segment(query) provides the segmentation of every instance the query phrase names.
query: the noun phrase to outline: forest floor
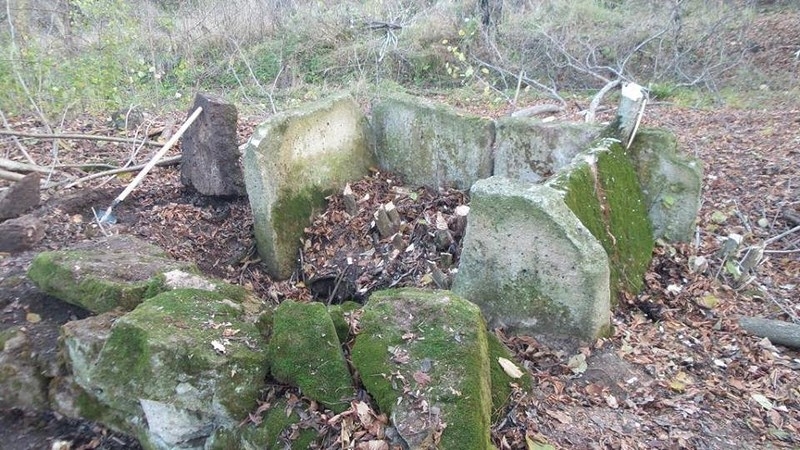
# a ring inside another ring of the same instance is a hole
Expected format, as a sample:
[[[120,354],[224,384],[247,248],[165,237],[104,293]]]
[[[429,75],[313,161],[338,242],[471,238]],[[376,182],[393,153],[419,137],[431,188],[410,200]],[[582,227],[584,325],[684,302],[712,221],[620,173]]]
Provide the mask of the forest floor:
[[[623,300],[613,315],[614,335],[583,348],[559,348],[525,337],[501,336],[534,378],[533,385],[517,391],[493,428],[494,445],[503,450],[545,443],[569,449],[610,448],[797,448],[800,444],[800,354],[743,332],[737,321],[742,316],[764,317],[800,323],[800,229],[800,104],[786,101],[758,110],[725,108],[702,110],[657,103],[647,109],[644,125],[668,128],[678,136],[682,150],[704,162],[704,183],[696,239],[691,243],[657,245],[643,293]],[[292,280],[273,283],[261,268],[255,253],[250,210],[246,199],[225,202],[198,197],[182,186],[177,167],[157,168],[133,194],[115,209],[119,221],[109,231],[135,235],[159,245],[178,259],[195,261],[204,272],[245,286],[273,304],[288,298],[312,299],[326,289],[314,289],[308,281],[335,274],[336,256],[375,244],[346,237],[368,225],[368,219],[341,220],[343,208],[340,195],[331,197],[329,211],[308,230],[303,269]],[[49,191],[38,213],[48,226],[46,236],[33,250],[18,254],[0,254],[0,281],[23,274],[35,252],[62,248],[100,235],[90,209],[106,207],[132,177],[124,176],[107,181],[93,180],[75,188]],[[0,447],[12,450],[50,448],[56,440],[70,443],[70,448],[135,448],[130,438],[110,432],[99,425],[74,421],[49,412],[33,412],[0,411]],[[44,345],[54,346],[59,324],[86,316],[86,312],[41,294],[33,285],[25,281],[4,287],[0,295],[0,330],[22,324]],[[467,194],[456,191],[442,193],[405,189],[397,178],[377,172],[352,186],[359,199],[368,194],[374,205],[391,197],[409,224],[420,217],[435,225],[437,216],[450,217],[455,207],[468,202]],[[322,449],[381,441],[383,429],[359,425],[356,411],[332,418],[327,411],[312,410],[303,426],[318,429]],[[359,286],[433,285],[424,254],[410,252],[401,262],[372,277],[365,271],[346,279]],[[132,157],[132,145],[63,140],[58,154],[60,164],[110,163],[116,165]],[[724,263],[741,259],[747,247],[766,243],[764,257],[753,271],[737,281]],[[52,157],[53,142],[25,140],[24,146],[35,161],[48,165]],[[65,131],[99,134],[110,132],[104,123],[87,118],[63,125]],[[742,236],[740,250],[725,257],[719,252],[724,241],[734,235]],[[41,124],[30,118],[11,124],[16,131],[42,132]],[[11,139],[1,140],[6,155],[22,160]],[[241,120],[241,138],[246,140],[257,120]],[[58,168],[58,177],[83,175],[79,168]],[[270,394],[296,397],[296,392],[277,387]],[[145,162],[151,155],[144,149],[134,159]],[[585,356],[586,367],[574,364],[576,354]],[[426,232],[418,233],[419,249],[425,246]],[[559,120],[577,120],[574,111],[563,115]],[[32,312],[42,321],[29,322]]]

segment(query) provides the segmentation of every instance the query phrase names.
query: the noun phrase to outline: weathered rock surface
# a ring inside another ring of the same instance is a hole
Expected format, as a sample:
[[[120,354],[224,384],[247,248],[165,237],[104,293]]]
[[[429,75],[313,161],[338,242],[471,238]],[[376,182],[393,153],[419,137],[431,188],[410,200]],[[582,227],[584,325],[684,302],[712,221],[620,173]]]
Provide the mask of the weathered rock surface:
[[[489,347],[484,320],[478,307],[447,291],[427,291],[415,289],[381,291],[374,293],[364,308],[360,331],[352,352],[353,363],[367,389],[383,411],[389,414],[393,423],[410,448],[473,449],[491,449],[489,435],[491,408],[491,383]]]
[[[287,279],[295,269],[298,245],[304,229],[324,206],[327,195],[368,174],[369,167],[373,166],[372,142],[367,120],[353,99],[347,96],[338,96],[306,106],[302,109],[285,112],[272,117],[258,127],[244,149],[244,171],[248,194],[254,217],[254,228],[259,254],[272,277]]]
[[[11,328],[0,332],[0,410],[12,408],[45,409],[48,404],[47,378],[42,374],[40,365],[32,355],[30,339],[21,328]]]
[[[643,129],[638,132],[629,150],[635,164],[637,173],[647,205],[648,216],[652,225],[655,239],[663,238],[672,241],[691,241],[695,231],[696,218],[699,211],[702,185],[702,166],[699,160],[680,154],[675,136],[666,130]]]
[[[297,407],[290,407],[285,399],[278,399],[266,413],[260,424],[256,425],[249,423],[230,429],[218,429],[206,447],[210,450],[228,450],[233,449],[256,450],[307,449],[317,437],[317,433],[313,428],[299,429],[299,435],[293,440],[286,440],[281,438],[281,432],[294,424],[301,422]]]
[[[607,332],[610,326],[609,263],[605,250],[565,204],[561,193],[549,187],[495,177],[473,184],[470,213],[458,273],[452,289],[455,293],[479,305],[492,328],[501,327],[512,332],[574,336],[592,340]]]
[[[119,308],[130,311],[145,298],[151,297],[164,290],[162,273],[177,269],[195,271],[193,264],[175,261],[159,248],[146,242],[130,236],[118,235],[77,245],[67,250],[40,253],[33,260],[28,276],[43,292],[96,313],[100,313]]]
[[[148,449],[201,449],[218,427],[231,428],[245,418],[254,405],[269,368],[265,351],[266,341],[235,301],[217,293],[192,289],[180,289],[160,294],[149,299],[130,312],[114,320],[107,315],[71,322],[63,327],[63,337],[67,363],[71,367],[75,383],[82,388],[86,398],[75,403],[82,416],[99,420],[118,429],[137,435]]]
[[[376,139],[376,153],[380,167],[402,175],[405,182],[414,185],[467,189],[476,181],[492,174],[492,158],[491,151],[495,132],[494,121],[459,113],[447,107],[431,104],[422,99],[400,94],[390,94],[375,100],[372,107],[372,124]]]
[[[3,221],[0,225],[0,252],[10,252],[8,253],[23,251],[31,248],[43,239],[46,231],[46,225],[38,218],[31,214],[27,214],[20,217]]]
[[[602,245],[609,257],[610,273],[611,304],[615,306],[623,292],[634,295],[642,289],[644,281],[643,277],[649,267],[654,243],[651,225],[647,215],[647,205],[642,193],[632,160],[623,146],[615,139],[605,138],[595,142],[591,148],[577,156],[571,163],[545,184],[564,193],[564,201],[581,222]]]
[[[585,124],[545,122],[523,118],[503,118],[496,121],[497,133],[495,145],[494,175],[535,183],[540,182],[570,163],[575,156],[589,147],[592,141],[599,135],[601,128]]]
[[[37,172],[32,172],[13,184],[6,190],[0,193],[0,222],[12,218],[18,217],[39,204],[41,199],[40,190],[40,176]]]
[[[269,355],[272,362],[271,369],[273,377],[277,380],[300,388],[304,395],[318,401],[336,412],[341,412],[347,408],[351,399],[356,396],[348,368],[334,324],[325,306],[321,303],[303,303],[287,300],[280,304],[273,317],[273,332],[269,344]]]
[[[203,195],[229,197],[245,195],[245,188],[237,139],[237,112],[236,107],[210,95],[197,93],[191,112],[202,106],[203,111],[184,135],[182,141],[181,180],[184,185],[192,187]]]

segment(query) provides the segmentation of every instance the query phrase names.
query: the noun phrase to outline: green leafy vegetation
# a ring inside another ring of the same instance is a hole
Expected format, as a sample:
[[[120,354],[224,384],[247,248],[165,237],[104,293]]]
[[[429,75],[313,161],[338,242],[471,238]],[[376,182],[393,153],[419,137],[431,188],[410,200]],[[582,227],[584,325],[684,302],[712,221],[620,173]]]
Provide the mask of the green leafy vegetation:
[[[749,55],[766,50],[753,44],[756,18],[796,6],[772,1],[769,8],[752,1],[740,6],[725,2],[671,2],[564,0],[537,3],[488,1],[479,4],[435,1],[384,2],[375,0],[338,2],[321,9],[312,1],[200,0],[181,2],[162,0],[43,0],[15,2],[0,26],[0,102],[5,113],[25,113],[39,109],[48,117],[81,112],[107,113],[136,104],[154,110],[183,108],[197,89],[222,94],[246,107],[275,111],[319,96],[327,90],[345,88],[364,90],[388,81],[414,90],[465,89],[496,102],[513,103],[524,97],[547,96],[563,101],[569,93],[592,92],[614,79],[632,80],[650,87],[653,98],[705,107],[713,101],[737,102],[742,88],[756,89],[772,80],[768,68],[755,68]],[[797,78],[782,76],[787,89],[797,89]]]

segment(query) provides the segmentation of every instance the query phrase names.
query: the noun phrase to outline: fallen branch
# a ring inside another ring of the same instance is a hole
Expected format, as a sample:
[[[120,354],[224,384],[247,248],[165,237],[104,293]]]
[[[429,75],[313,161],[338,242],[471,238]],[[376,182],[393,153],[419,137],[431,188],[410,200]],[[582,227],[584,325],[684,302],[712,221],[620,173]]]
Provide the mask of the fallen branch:
[[[557,114],[563,112],[564,108],[561,106],[553,104],[546,104],[542,105],[537,105],[516,111],[511,114],[512,117],[530,117],[545,114]]]
[[[800,348],[800,325],[783,321],[751,317],[740,317],[739,322],[740,326],[747,332],[760,337],[766,337],[774,344],[782,345],[794,348]]]
[[[52,169],[32,164],[22,163],[5,158],[0,157],[0,168],[16,172],[37,172],[47,174],[51,172]]]
[[[69,188],[81,183],[95,179],[126,172],[134,172],[143,169],[148,163],[143,164],[113,169],[95,173],[64,184],[63,188]],[[181,154],[175,156],[161,159],[154,165],[161,166],[159,167],[174,165],[180,162],[181,158]],[[56,187],[61,184],[55,184],[47,187]]]
[[[620,79],[616,79],[605,84],[595,95],[592,99],[590,103],[589,107],[584,118],[586,123],[593,123],[595,120],[596,114],[602,100],[607,93],[612,89],[616,87],[620,84],[621,80]]]
[[[18,181],[25,177],[24,176],[24,175],[18,173],[0,169],[0,179],[3,179],[11,181]]]
[[[51,139],[56,140],[60,139],[75,140],[88,140],[139,144],[160,147],[164,144],[152,141],[129,138],[124,138],[108,136],[104,136],[80,134],[44,134],[21,132],[10,130],[0,130],[0,135],[42,139]]]

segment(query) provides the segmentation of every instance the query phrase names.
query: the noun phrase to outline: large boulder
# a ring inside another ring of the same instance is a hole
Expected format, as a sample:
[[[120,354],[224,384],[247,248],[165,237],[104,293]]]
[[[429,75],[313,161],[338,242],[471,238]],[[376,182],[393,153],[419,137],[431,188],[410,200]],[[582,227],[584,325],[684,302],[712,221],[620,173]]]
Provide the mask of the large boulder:
[[[601,133],[601,128],[584,124],[551,122],[547,123],[527,118],[517,118],[509,117],[496,120],[497,133],[495,145],[494,175],[536,183],[543,181],[571,162],[576,155],[589,147],[591,143]]]
[[[372,124],[376,139],[376,153],[380,167],[401,175],[407,184],[435,187],[452,187],[467,190],[475,181],[490,176],[492,171],[492,148],[495,130],[494,121],[460,113],[448,107],[432,104],[424,100],[401,94],[387,94],[375,100],[372,106]]]
[[[617,139],[604,138],[597,141],[587,150],[576,157],[571,163],[545,184],[564,193],[564,201],[581,222],[602,245],[609,257],[611,300],[612,305],[616,305],[622,294],[634,295],[639,293],[643,286],[645,274],[651,261],[654,241],[651,225],[648,218],[647,204],[642,194],[635,167],[628,153]]]
[[[271,276],[282,279],[288,278],[295,269],[298,245],[304,229],[325,206],[325,197],[335,190],[343,188],[346,183],[362,178],[374,164],[371,136],[367,120],[353,99],[348,96],[338,96],[273,116],[256,129],[244,149],[244,173],[247,190],[254,217],[254,231],[259,253]]]
[[[321,303],[303,303],[287,300],[280,304],[273,317],[273,330],[269,345],[272,375],[276,380],[299,387],[305,396],[318,401],[336,412],[343,412],[355,396],[355,392],[336,328],[325,306]]]
[[[193,264],[174,260],[158,247],[131,236],[118,235],[79,244],[67,250],[43,252],[35,256],[27,275],[43,292],[96,313],[106,312],[118,308],[130,311],[143,300],[164,290],[162,273],[177,269],[197,271]]]
[[[480,306],[491,327],[502,327],[510,332],[572,336],[592,340],[608,332],[610,327],[609,260],[604,249],[564,202],[562,193],[550,187],[512,180],[501,177],[492,177],[475,183],[471,191],[470,215],[464,239],[460,265],[453,287],[454,292]]]
[[[380,291],[373,294],[364,308],[360,331],[352,351],[352,359],[364,385],[383,412],[387,413],[398,431],[410,448],[473,449],[491,449],[490,432],[492,402],[491,395],[492,383],[486,327],[479,308],[448,291],[427,291],[414,289]]]
[[[636,167],[637,173],[646,202],[648,215],[653,227],[653,232],[656,239],[663,238],[670,241],[690,241],[695,233],[695,224],[700,205],[702,182],[702,166],[699,160],[680,153],[676,137],[668,131],[659,129],[642,129],[637,134],[629,150]]]
[[[219,293],[193,289],[179,289],[160,294],[144,302],[132,311],[112,321],[109,315],[72,322],[62,327],[66,361],[84,397],[74,403],[81,416],[97,419],[140,438],[147,449],[201,449],[217,428],[232,428],[243,420],[252,408],[269,370],[265,340],[240,303]]]

